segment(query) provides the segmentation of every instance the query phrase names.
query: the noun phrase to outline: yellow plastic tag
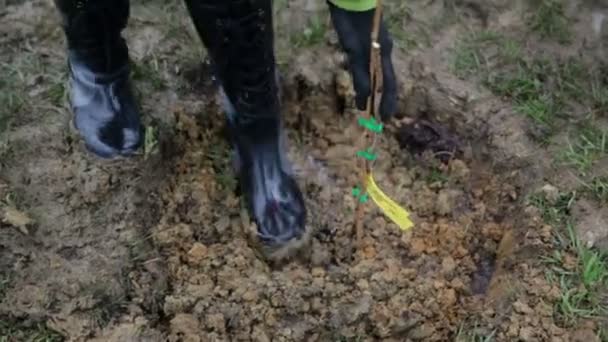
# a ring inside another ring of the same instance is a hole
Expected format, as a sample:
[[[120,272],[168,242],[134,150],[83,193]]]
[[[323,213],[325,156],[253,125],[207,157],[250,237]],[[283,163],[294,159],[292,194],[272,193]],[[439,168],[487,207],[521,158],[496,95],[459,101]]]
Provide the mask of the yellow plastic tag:
[[[412,228],[413,224],[409,217],[409,213],[381,191],[375,182],[371,173],[369,174],[367,182],[367,191],[371,198],[388,217],[404,231]]]

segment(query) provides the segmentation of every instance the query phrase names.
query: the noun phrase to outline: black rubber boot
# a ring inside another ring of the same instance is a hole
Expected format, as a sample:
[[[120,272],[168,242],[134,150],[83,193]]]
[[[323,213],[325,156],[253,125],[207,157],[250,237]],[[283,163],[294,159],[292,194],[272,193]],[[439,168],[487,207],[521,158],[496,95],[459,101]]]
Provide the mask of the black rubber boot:
[[[129,0],[54,0],[63,18],[63,27],[66,35],[68,48],[68,62],[70,77],[72,109],[74,113],[74,125],[84,139],[87,149],[102,158],[109,158],[132,155],[141,146],[142,134],[139,114],[129,82],[129,65],[128,48],[121,34],[127,23],[129,15]]]
[[[271,255],[279,256],[293,247],[299,246],[308,236],[305,223],[306,213],[303,197],[292,175],[283,147],[282,128],[275,63],[271,0],[185,0],[196,28],[210,55],[218,81],[222,89],[229,130],[240,161],[240,183],[245,193],[250,211],[257,225],[257,238]]]

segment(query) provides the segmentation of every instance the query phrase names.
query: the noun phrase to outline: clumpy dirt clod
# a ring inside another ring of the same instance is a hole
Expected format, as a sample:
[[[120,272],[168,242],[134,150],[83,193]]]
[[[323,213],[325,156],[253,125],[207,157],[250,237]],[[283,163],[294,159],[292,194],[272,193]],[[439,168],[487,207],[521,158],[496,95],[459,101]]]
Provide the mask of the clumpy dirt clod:
[[[439,160],[445,162],[456,157],[457,153],[461,152],[458,140],[443,127],[441,125],[424,120],[417,120],[413,122],[402,126],[396,134],[397,141],[402,148],[408,149],[411,153],[418,154],[428,150],[435,154]]]
[[[195,111],[178,113],[176,143],[186,147],[175,163],[175,178],[161,191],[162,213],[159,223],[152,229],[154,241],[168,261],[167,268],[172,280],[172,291],[164,300],[163,315],[171,318],[168,328],[169,340],[178,341],[181,336],[189,336],[194,342],[218,339],[320,341],[363,338],[367,339],[444,341],[455,337],[460,325],[486,311],[486,298],[490,292],[495,300],[512,301],[513,293],[491,282],[497,276],[521,274],[523,280],[527,270],[514,270],[509,260],[517,256],[516,247],[503,240],[512,235],[517,223],[505,218],[518,210],[517,188],[486,165],[454,158],[445,165],[432,157],[423,163],[438,167],[430,170],[404,155],[398,144],[389,138],[378,147],[382,157],[373,170],[378,183],[396,201],[408,207],[415,216],[416,228],[405,233],[370,204],[365,215],[365,235],[362,248],[358,249],[352,233],[353,212],[356,204],[349,191],[356,180],[351,150],[358,133],[354,113],[347,112],[343,118],[337,118],[331,109],[331,98],[309,94],[302,99],[286,97],[285,114],[290,136],[297,136],[293,124],[305,138],[297,144],[292,143],[290,152],[309,202],[310,220],[314,233],[310,250],[292,262],[275,269],[265,263],[246,240],[248,222],[241,219],[242,204],[233,192],[222,185],[223,170],[214,168],[204,152],[218,145],[220,125],[197,124]],[[442,149],[455,148],[454,138],[445,136],[445,144],[435,146]],[[316,115],[303,120],[293,116],[298,110]],[[543,246],[541,236],[528,235],[528,239]],[[204,110],[219,120],[221,112]],[[537,334],[550,337],[552,332],[540,329]],[[497,254],[501,243],[505,245],[498,261]],[[527,304],[524,294],[517,297]]]
[[[10,77],[9,87],[0,81],[4,93],[29,99],[12,108],[17,114],[5,134],[10,150],[0,135],[0,340],[15,327],[35,328],[40,321],[70,341],[474,341],[491,337],[497,341],[593,341],[594,322],[566,328],[553,311],[562,293],[558,285],[548,281],[540,261],[554,243],[553,227],[544,224],[539,211],[527,205],[531,143],[524,135],[525,122],[506,109],[503,102],[452,76],[440,57],[454,41],[456,30],[447,29],[406,55],[395,51],[395,67],[402,84],[398,119],[388,124],[375,146],[378,157],[372,172],[381,190],[411,213],[415,228],[403,232],[370,201],[365,207],[363,244],[356,244],[353,223],[356,200],[350,192],[358,181],[355,140],[362,134],[352,107],[354,93],[342,54],[336,53],[335,38],[327,31],[328,42],[294,51],[287,43],[310,40],[289,36],[277,40],[279,65],[282,71],[283,112],[291,160],[309,209],[310,243],[298,256],[276,266],[265,261],[250,240],[251,226],[234,177],[230,147],[223,137],[224,120],[193,29],[185,19],[185,9],[169,2],[134,3],[127,39],[133,41],[134,75],[148,134],[144,155],[122,163],[103,163],[87,155],[67,127],[70,111],[65,98],[65,55],[62,48],[63,37],[48,0],[12,1],[0,13],[0,42],[8,47],[0,52],[0,72]],[[453,6],[486,26],[506,4],[490,9],[476,1],[458,1],[448,7],[439,2],[412,2],[418,19],[431,22]],[[281,28],[303,20],[317,8],[310,2],[294,1],[278,16]],[[581,204],[574,209],[585,212],[593,207]],[[601,243],[605,237],[592,235],[585,233]],[[497,21],[509,20],[509,11]]]

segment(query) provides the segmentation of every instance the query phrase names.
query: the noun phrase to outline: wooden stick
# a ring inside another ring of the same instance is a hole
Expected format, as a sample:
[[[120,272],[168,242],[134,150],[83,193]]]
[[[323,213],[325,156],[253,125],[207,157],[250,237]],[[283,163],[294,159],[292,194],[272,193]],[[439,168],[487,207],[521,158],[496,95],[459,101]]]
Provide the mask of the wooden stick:
[[[363,114],[366,119],[373,117],[377,118],[382,94],[383,77],[381,63],[381,44],[378,42],[382,15],[382,0],[377,0],[376,10],[375,11],[371,35],[370,64],[370,84],[372,90],[367,100],[366,110]],[[359,199],[357,203],[355,218],[355,227],[357,242],[360,250],[363,246],[363,222],[364,206]],[[371,172],[370,162],[362,157],[360,163],[360,179],[363,189],[364,195],[367,191],[367,182],[368,176]],[[360,150],[364,150],[370,140],[370,132],[365,129],[359,141]]]

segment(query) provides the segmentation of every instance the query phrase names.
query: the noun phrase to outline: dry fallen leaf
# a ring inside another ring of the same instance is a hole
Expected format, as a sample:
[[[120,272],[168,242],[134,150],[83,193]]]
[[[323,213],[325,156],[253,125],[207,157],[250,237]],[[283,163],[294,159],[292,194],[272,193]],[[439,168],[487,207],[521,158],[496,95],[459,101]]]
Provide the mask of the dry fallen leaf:
[[[2,210],[2,222],[9,225],[19,229],[23,234],[29,234],[27,227],[33,223],[33,220],[26,214],[12,207],[7,207]]]

